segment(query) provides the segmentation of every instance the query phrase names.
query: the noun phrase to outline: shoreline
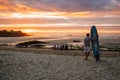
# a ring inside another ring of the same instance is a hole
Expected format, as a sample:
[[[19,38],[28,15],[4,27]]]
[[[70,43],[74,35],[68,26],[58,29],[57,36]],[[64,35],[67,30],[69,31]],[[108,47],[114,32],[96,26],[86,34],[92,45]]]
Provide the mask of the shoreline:
[[[80,50],[56,50],[49,48],[51,49],[47,48],[38,48],[40,47],[36,48],[31,48],[33,47],[29,48],[31,47],[27,48],[18,48],[12,45],[10,46],[0,46],[0,50],[9,51],[7,50],[12,51],[27,52],[31,52],[41,54],[48,54],[63,55],[78,56],[84,56],[84,51]],[[106,46],[111,47],[111,48],[116,46],[119,45],[118,48],[120,48],[120,44],[119,46],[120,42],[120,39],[100,39],[100,43],[101,42],[103,47]],[[80,40],[82,43],[82,39],[80,38],[70,38],[72,39],[68,39],[56,40],[50,40],[46,41],[50,44],[49,45],[61,44],[60,45],[73,42],[73,40]],[[119,51],[100,51],[101,53],[101,58],[102,56],[105,57],[120,57],[120,55]],[[91,57],[93,55],[91,50]],[[114,43],[112,45],[109,43]],[[79,41],[78,43],[80,43]]]
[[[25,52],[31,52],[37,54],[35,53],[40,54],[49,54],[60,55],[64,55],[77,56],[84,56],[84,51],[80,50],[61,50],[47,49],[33,48],[17,48],[14,46],[0,46],[0,51],[12,51]],[[120,57],[120,53],[117,51],[100,51],[101,53],[100,52],[101,57]],[[90,56],[93,56],[92,51],[91,52]]]

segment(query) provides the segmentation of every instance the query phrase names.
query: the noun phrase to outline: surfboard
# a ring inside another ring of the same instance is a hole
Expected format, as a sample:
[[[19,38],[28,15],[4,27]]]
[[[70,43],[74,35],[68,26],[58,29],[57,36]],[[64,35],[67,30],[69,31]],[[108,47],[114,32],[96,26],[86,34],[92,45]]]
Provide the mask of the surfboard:
[[[91,31],[91,38],[92,40],[91,41],[93,54],[96,60],[96,61],[100,60],[100,55],[99,42],[99,38],[96,26],[92,26],[91,29],[90,33]]]

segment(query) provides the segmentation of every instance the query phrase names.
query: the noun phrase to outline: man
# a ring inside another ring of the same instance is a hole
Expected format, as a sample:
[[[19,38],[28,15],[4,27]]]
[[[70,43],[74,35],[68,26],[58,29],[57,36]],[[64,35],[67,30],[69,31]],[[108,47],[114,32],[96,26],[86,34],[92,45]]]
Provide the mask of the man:
[[[90,46],[91,38],[89,37],[89,33],[87,33],[85,38],[84,41],[84,46],[85,56],[85,60],[88,60],[88,57],[90,53]]]

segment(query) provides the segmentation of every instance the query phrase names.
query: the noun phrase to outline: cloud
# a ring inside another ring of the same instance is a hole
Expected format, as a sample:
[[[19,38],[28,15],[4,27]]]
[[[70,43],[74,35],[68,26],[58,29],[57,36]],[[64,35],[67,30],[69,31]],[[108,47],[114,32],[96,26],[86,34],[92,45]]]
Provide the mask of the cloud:
[[[120,0],[110,0],[110,4],[103,7],[106,9],[109,10],[120,10]]]
[[[5,11],[7,7],[9,11],[14,11],[18,10],[25,11],[32,11],[34,12],[38,10],[41,11],[46,11],[61,12],[78,12],[91,11],[89,12],[103,11],[107,10],[120,9],[120,0],[68,0],[70,1],[66,0],[4,0],[0,1],[1,10],[0,11]]]
[[[71,26],[79,26],[86,25],[101,24],[111,24],[111,25],[115,24],[119,24],[120,22],[120,16],[112,15],[107,15],[109,16],[95,17],[91,18],[93,17],[90,18],[90,17],[83,18],[85,17],[69,17],[65,19],[63,18],[48,18],[44,17],[43,19],[43,17],[39,18],[35,17],[37,18],[7,18],[9,19],[5,18],[7,19],[1,18],[0,20],[0,24],[9,24],[7,25],[12,24],[23,24],[28,25],[26,24],[32,25],[30,24],[35,24],[35,26],[37,26],[41,25],[41,26],[43,25],[51,27],[49,26],[52,26],[47,24],[53,24],[55,27],[54,23],[55,24],[57,24],[56,27],[58,27],[58,25],[62,27],[63,26],[65,25],[70,27]]]
[[[28,23],[39,24],[43,23],[45,24],[52,23],[50,24],[60,23],[62,24],[67,23],[74,23],[78,25],[81,24],[92,24],[97,23],[102,24],[115,24],[120,23],[120,4],[120,0],[0,0],[0,23],[7,24],[30,24]]]
[[[16,4],[17,2],[23,4],[36,8],[40,10],[50,11],[54,11],[51,9],[57,10],[55,11],[70,12],[74,12],[89,11],[97,11],[103,10],[107,9],[103,7],[110,5],[112,0],[68,0],[70,1],[66,0],[33,0],[35,1],[31,0],[25,0],[19,1],[21,0],[16,0]]]
[[[14,2],[16,0],[2,0],[4,1],[0,1],[0,12],[4,13],[11,12],[28,12],[31,11],[29,12],[34,11],[38,11],[38,10],[29,6],[21,4]]]

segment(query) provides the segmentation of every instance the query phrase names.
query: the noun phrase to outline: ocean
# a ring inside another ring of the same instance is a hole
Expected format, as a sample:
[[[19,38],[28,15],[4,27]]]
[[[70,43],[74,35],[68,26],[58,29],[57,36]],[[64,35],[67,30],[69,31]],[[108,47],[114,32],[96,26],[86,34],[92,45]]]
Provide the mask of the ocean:
[[[86,35],[87,31],[89,34],[90,28],[89,26],[83,26],[85,27],[80,26],[82,27],[73,27],[61,28],[57,28],[53,29],[55,28],[48,30],[50,31],[46,31],[47,30],[43,28],[39,29],[44,31],[46,32],[35,32],[30,34],[33,36],[18,37],[0,37],[0,44],[10,44],[14,45],[13,44],[15,45],[17,43],[26,41],[35,40],[43,41],[56,40],[68,39],[75,38],[80,38],[82,41]],[[97,29],[99,34],[99,38],[102,39],[120,39],[120,26],[97,26]]]
[[[60,35],[56,34],[58,35],[54,35],[50,34],[52,35],[47,36],[49,35],[45,36],[32,36],[18,37],[0,37],[0,45],[8,44],[11,45],[16,45],[18,43],[28,41],[34,40],[43,41],[57,40],[70,39],[80,39],[82,41],[83,40],[85,36],[81,35],[83,36],[77,35],[65,35],[67,34],[63,35]],[[120,35],[112,34],[113,35],[108,34],[110,35],[104,34],[103,35],[99,35],[99,38],[102,39],[120,39]]]

